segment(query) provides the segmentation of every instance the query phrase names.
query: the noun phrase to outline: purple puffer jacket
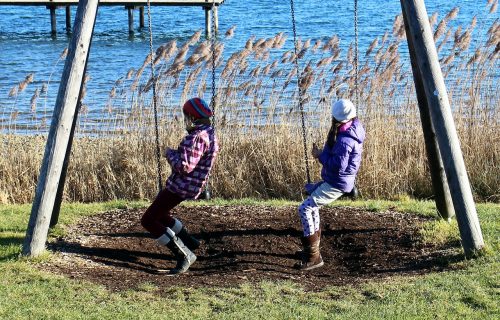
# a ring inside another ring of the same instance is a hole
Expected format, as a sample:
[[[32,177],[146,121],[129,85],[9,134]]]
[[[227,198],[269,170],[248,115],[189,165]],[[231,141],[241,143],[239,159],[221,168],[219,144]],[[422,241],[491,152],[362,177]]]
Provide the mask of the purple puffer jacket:
[[[324,148],[318,159],[323,166],[321,174],[322,179],[333,187],[344,192],[349,192],[353,189],[356,175],[360,167],[362,150],[363,150],[363,142],[365,138],[365,131],[360,121],[356,117],[349,128],[345,131],[339,130],[335,144],[331,149],[326,143]]]

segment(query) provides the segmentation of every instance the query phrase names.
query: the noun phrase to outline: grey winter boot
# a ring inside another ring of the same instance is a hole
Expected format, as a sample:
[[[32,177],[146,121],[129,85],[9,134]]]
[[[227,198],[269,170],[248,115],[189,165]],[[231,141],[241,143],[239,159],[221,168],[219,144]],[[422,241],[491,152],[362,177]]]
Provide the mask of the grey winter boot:
[[[191,235],[189,234],[185,227],[183,227],[177,234],[177,235],[190,250],[193,251],[199,248],[200,244],[200,241],[195,238]]]
[[[304,248],[302,256],[302,260],[294,265],[294,268],[305,271],[314,269],[320,267],[324,265],[320,252],[319,244],[320,240],[318,233],[312,235],[307,237],[302,237],[301,240]]]
[[[170,274],[177,274],[186,272],[192,264],[196,261],[196,257],[194,254],[183,242],[171,229],[167,227],[165,235],[167,236],[169,240],[166,244],[167,248],[169,248],[173,253],[177,261],[176,267],[174,269],[170,270]]]
[[[188,248],[192,251],[196,250],[200,245],[200,242],[195,238],[189,234],[187,230],[183,225],[181,221],[175,218],[174,219],[174,225],[170,228],[182,241]]]

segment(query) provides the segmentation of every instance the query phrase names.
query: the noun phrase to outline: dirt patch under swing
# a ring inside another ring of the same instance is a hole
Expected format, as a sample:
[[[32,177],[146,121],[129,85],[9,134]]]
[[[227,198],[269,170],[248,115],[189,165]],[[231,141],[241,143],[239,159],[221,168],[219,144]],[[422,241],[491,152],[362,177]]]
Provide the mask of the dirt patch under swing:
[[[321,208],[322,230],[321,253],[326,265],[322,267],[305,273],[292,268],[297,259],[294,252],[300,248],[300,227],[296,207],[240,206],[204,206],[188,207],[180,206],[173,212],[202,244],[195,252],[198,258],[187,274],[172,276],[157,273],[157,269],[168,269],[176,265],[172,255],[166,248],[159,247],[142,228],[139,221],[144,210],[116,210],[86,218],[68,230],[68,235],[51,243],[49,248],[60,253],[57,258],[43,265],[44,269],[74,278],[87,280],[103,285],[112,290],[134,289],[146,282],[167,289],[172,286],[198,287],[211,286],[227,287],[249,282],[288,280],[302,284],[309,290],[318,290],[328,285],[354,284],[371,279],[381,279],[396,275],[420,274],[447,269],[450,262],[461,258],[458,242],[444,246],[425,245],[418,241],[418,228],[428,218],[391,211],[373,212],[349,207]]]

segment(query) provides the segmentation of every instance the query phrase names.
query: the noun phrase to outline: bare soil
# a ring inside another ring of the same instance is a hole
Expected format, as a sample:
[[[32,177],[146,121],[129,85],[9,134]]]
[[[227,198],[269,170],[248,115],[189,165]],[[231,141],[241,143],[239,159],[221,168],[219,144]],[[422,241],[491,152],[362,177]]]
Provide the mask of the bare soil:
[[[116,210],[89,217],[70,227],[66,236],[50,243],[49,249],[61,253],[42,268],[71,277],[98,283],[112,290],[134,289],[145,283],[156,285],[160,289],[174,286],[193,287],[233,287],[245,282],[276,281],[286,280],[299,283],[309,290],[317,291],[329,285],[357,284],[366,280],[381,279],[398,275],[413,275],[449,269],[452,261],[460,259],[459,243],[451,243],[441,246],[422,244],[418,235],[419,226],[429,218],[395,211],[373,212],[349,207],[321,208],[322,229],[321,252],[325,263],[323,267],[307,272],[296,271],[293,266],[297,259],[295,253],[300,247],[301,230],[296,207],[240,206],[179,206],[173,212],[202,244],[195,252],[198,259],[186,274],[174,276],[158,273],[159,269],[169,269],[175,267],[175,261],[168,249],[159,246],[140,225],[140,218],[144,210]]]

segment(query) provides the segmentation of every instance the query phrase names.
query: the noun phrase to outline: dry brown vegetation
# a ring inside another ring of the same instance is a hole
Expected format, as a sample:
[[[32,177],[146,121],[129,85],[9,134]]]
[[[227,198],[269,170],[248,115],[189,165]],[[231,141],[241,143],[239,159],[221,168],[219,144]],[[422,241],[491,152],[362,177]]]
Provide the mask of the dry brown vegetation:
[[[98,121],[92,120],[87,105],[83,104],[71,159],[65,193],[66,199],[73,201],[98,201],[119,198],[135,199],[155,196],[157,179],[151,97],[153,79],[148,78],[151,59],[156,68],[161,142],[162,146],[175,146],[183,135],[180,103],[192,96],[201,96],[210,102],[212,54],[210,42],[201,40],[199,31],[184,43],[172,41],[159,47],[153,56],[148,55],[139,70],[132,69],[111,88],[108,100],[103,103],[102,116]],[[211,178],[213,195],[228,198],[253,197],[299,198],[306,178],[296,81],[295,54],[284,32],[267,39],[250,38],[242,49],[229,55],[224,55],[224,41],[218,41],[214,53],[218,76],[216,82],[216,126],[222,149]],[[396,17],[391,31],[373,41],[365,52],[360,52],[359,75],[359,115],[368,130],[363,162],[357,182],[365,197],[395,198],[405,195],[427,198],[432,196],[422,131],[406,49],[400,48],[406,41],[401,17]],[[451,28],[448,23],[460,13],[456,8],[439,20],[437,13],[430,17],[439,54],[472,187],[479,200],[500,201],[500,148],[498,63],[500,43],[500,25],[497,18],[489,28],[484,40],[474,41],[475,17],[466,28]],[[330,104],[338,97],[348,97],[355,100],[354,46],[342,51],[337,35],[329,39],[299,40],[297,54],[300,59],[300,71],[308,142],[323,143],[328,129]],[[31,130],[41,134],[26,136],[16,135],[18,111],[13,111],[5,128],[7,133],[0,136],[0,203],[15,202],[31,202],[44,149],[46,123],[37,123]],[[34,75],[30,73],[22,83],[13,87],[9,95],[14,99],[32,82]],[[48,82],[32,94],[31,113],[37,113],[37,100],[46,95]],[[310,161],[313,178],[318,180],[320,167]],[[168,173],[168,167],[163,162],[163,179]],[[487,10],[496,12],[495,2]],[[227,35],[234,35],[234,27]]]

